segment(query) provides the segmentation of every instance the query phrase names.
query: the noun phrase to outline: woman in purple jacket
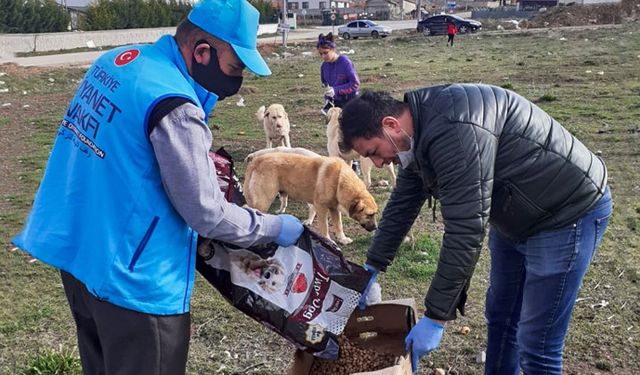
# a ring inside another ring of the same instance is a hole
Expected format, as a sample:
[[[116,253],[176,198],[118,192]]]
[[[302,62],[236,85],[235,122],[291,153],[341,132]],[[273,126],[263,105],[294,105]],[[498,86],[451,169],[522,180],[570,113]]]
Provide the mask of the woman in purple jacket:
[[[339,54],[336,50],[335,37],[331,32],[326,35],[320,34],[318,38],[317,49],[323,61],[321,68],[321,81],[324,88],[324,93],[325,105],[322,110],[324,114],[330,107],[334,106],[342,108],[348,101],[357,95],[360,83],[352,61],[347,56]]]

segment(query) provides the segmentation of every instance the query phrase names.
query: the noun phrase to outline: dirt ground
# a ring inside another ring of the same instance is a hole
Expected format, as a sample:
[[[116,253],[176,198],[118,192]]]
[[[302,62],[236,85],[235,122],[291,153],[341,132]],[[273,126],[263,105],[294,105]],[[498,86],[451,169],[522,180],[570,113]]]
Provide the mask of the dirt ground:
[[[542,12],[530,20],[523,22],[519,27],[528,28],[555,27],[568,26],[576,26],[610,24],[618,24],[638,19],[640,15],[640,0],[623,0],[617,4],[604,4],[584,6],[572,5],[555,7],[546,11]]]

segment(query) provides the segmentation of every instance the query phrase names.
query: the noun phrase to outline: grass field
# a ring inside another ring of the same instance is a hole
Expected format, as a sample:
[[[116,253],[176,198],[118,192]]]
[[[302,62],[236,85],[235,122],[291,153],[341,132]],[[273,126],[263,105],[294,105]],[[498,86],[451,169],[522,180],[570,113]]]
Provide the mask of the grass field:
[[[640,374],[640,71],[640,36],[637,23],[614,28],[510,33],[484,33],[457,37],[455,48],[445,47],[446,38],[404,34],[381,40],[340,41],[339,50],[355,50],[351,57],[358,70],[363,88],[387,90],[399,98],[405,90],[435,84],[453,82],[483,82],[510,88],[539,104],[593,150],[600,151],[609,168],[610,184],[615,200],[614,214],[604,241],[586,277],[573,316],[565,350],[566,374]],[[9,240],[21,227],[39,183],[60,117],[85,70],[79,68],[57,69],[27,69],[5,64],[0,67],[0,88],[9,88],[9,92],[0,94],[0,237],[2,253],[0,260],[0,374],[80,374],[73,325],[57,272],[13,248]],[[291,114],[293,144],[326,154],[325,124],[319,112],[322,92],[319,81],[320,60],[315,53],[303,55],[305,51],[315,52],[312,44],[299,44],[288,49],[293,57],[269,60],[274,75],[268,79],[246,78],[242,92],[246,107],[236,106],[237,97],[220,102],[210,122],[214,135],[214,149],[222,145],[236,158],[239,175],[243,174],[245,154],[264,146],[262,130],[254,121],[255,110],[261,105],[280,101]],[[284,374],[290,364],[293,346],[232,308],[199,276],[192,304],[192,335],[188,372],[195,374]],[[482,374],[482,365],[475,362],[475,355],[484,349],[484,293],[487,286],[488,252],[484,252],[476,271],[467,304],[467,315],[449,324],[440,349],[423,360],[420,374],[431,374],[428,365],[448,369],[450,374]],[[421,305],[436,263],[442,225],[431,221],[431,213],[426,207],[414,227],[415,244],[402,247],[397,260],[381,278],[384,299],[412,297]],[[346,233],[357,241],[343,249],[348,259],[363,263],[371,235],[347,219]],[[372,189],[382,207],[390,192],[384,188]],[[294,213],[303,218],[306,210],[302,204],[290,204]],[[463,326],[469,326],[472,332],[466,336],[456,333]]]

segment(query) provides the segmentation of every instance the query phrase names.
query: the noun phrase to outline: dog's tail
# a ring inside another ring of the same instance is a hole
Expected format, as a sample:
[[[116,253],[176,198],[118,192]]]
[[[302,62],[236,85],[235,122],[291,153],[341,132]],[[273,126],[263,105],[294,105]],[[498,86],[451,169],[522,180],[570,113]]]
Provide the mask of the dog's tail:
[[[262,124],[263,121],[265,116],[266,107],[263,105],[257,110],[256,114],[256,118],[259,123]]]

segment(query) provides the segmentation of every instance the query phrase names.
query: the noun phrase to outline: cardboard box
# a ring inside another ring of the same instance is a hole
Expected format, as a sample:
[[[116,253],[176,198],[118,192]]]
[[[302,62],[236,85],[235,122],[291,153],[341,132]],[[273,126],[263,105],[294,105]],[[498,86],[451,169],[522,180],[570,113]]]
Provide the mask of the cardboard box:
[[[343,333],[350,342],[362,348],[371,349],[381,353],[389,353],[396,356],[395,365],[377,371],[359,372],[350,375],[412,375],[410,353],[405,351],[404,339],[416,322],[416,308],[414,299],[384,301],[367,307],[364,311],[356,309],[350,318]],[[294,361],[288,375],[309,375],[313,364],[316,359],[312,354],[297,350],[295,354]]]

